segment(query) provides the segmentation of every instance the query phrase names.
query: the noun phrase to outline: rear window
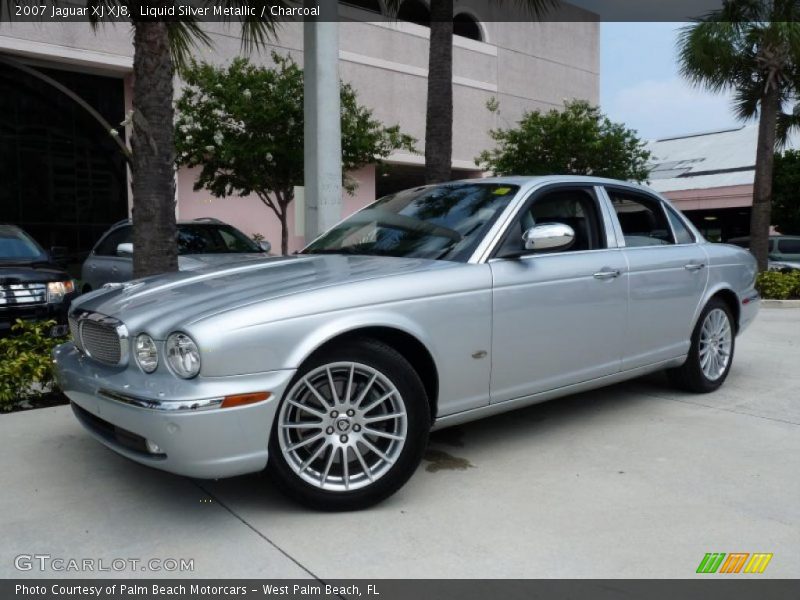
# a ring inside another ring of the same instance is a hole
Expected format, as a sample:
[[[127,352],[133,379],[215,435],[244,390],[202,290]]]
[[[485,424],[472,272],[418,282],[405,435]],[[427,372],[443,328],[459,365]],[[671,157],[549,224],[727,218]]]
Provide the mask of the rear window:
[[[258,253],[262,252],[260,247],[241,232],[229,225],[199,224],[180,224],[178,228],[178,250],[180,255],[203,254],[244,253]]]
[[[694,237],[688,228],[675,212],[671,208],[667,207],[665,209],[667,213],[670,223],[674,232],[677,244],[685,244],[694,243]]]

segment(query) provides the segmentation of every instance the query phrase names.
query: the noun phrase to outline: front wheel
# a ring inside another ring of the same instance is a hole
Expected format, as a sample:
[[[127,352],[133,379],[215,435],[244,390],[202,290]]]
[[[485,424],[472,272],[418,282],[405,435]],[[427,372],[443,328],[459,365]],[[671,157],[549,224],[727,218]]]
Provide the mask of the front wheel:
[[[688,391],[699,393],[706,393],[716,390],[723,384],[729,373],[733,359],[735,343],[735,332],[731,311],[726,303],[717,298],[712,298],[701,313],[691,339],[691,345],[687,360],[682,366],[668,371],[671,380],[677,386]]]
[[[410,478],[421,460],[430,427],[430,415],[426,394],[418,375],[402,355],[383,343],[366,339],[346,342],[317,354],[303,365],[291,383],[278,410],[270,440],[268,469],[279,488],[295,499],[314,508],[325,510],[354,510],[373,505],[394,493]]]

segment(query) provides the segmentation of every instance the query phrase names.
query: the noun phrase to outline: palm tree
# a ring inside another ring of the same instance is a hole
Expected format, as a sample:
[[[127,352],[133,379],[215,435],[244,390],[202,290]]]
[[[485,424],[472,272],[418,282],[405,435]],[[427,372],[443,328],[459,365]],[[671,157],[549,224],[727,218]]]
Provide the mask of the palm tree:
[[[798,124],[797,115],[784,113],[784,106],[798,97],[800,85],[800,0],[729,0],[723,8],[680,30],[678,43],[680,68],[683,75],[692,83],[715,92],[733,90],[735,115],[743,120],[758,116],[759,123],[756,156],[753,202],[750,227],[750,248],[757,260],[759,271],[766,270],[768,261],[768,239],[770,226],[773,164],[776,145],[784,142],[791,127]]]
[[[190,50],[197,44],[211,45],[211,39],[200,27],[196,21],[188,20],[166,22],[138,17],[140,7],[165,8],[174,5],[170,0],[143,1],[137,0],[89,0],[89,6],[102,6],[108,15],[110,8],[126,7],[132,23],[134,47],[131,150],[131,165],[133,208],[134,277],[140,277],[177,270],[177,234],[175,212],[175,164],[173,131],[173,83],[175,72],[188,60]],[[276,23],[272,20],[245,17],[242,21],[242,46],[245,51],[264,44],[275,31]],[[270,15],[269,5],[285,5],[281,0],[222,0],[221,5],[232,8],[257,6],[256,14],[262,14],[261,6],[267,4],[264,15]],[[93,26],[97,26],[99,21],[93,20]]]
[[[453,32],[454,0],[430,0],[430,33],[426,117],[425,150],[425,178],[427,183],[436,183],[451,180],[453,111]],[[532,19],[539,18],[558,5],[559,0],[514,0],[514,4],[528,12]],[[397,14],[404,0],[387,0],[386,5],[390,13]],[[490,0],[499,6],[508,0]]]

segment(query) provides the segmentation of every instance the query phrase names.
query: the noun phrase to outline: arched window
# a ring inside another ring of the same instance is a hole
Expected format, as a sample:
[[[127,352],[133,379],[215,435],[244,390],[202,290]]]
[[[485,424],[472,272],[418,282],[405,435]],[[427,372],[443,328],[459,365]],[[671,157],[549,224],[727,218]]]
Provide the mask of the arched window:
[[[376,13],[381,14],[381,8],[380,4],[378,0],[342,0],[341,3],[347,5],[359,8],[367,11]]]
[[[428,6],[420,0],[404,0],[401,5],[397,14],[398,19],[414,23],[428,27],[430,26],[430,12]]]
[[[483,41],[482,31],[476,19],[466,13],[460,13],[454,16],[454,27],[453,34],[479,41]]]

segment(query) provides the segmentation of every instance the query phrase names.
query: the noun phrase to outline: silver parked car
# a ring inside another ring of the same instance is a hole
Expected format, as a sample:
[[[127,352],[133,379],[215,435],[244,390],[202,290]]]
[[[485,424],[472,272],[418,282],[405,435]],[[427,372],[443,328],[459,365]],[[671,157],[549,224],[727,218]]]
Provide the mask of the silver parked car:
[[[178,223],[178,261],[180,270],[193,270],[210,265],[218,265],[256,258],[265,258],[270,249],[269,242],[264,241],[257,243],[232,226],[212,218],[203,218]],[[128,218],[115,224],[101,237],[83,264],[81,292],[86,293],[99,288],[107,283],[124,282],[133,278],[133,262],[132,225]]]
[[[85,427],[105,445],[139,463],[192,477],[217,478],[268,469],[277,485],[298,500],[327,510],[365,507],[391,495],[415,472],[430,431],[664,369],[678,385],[695,392],[712,392],[725,382],[733,359],[735,338],[755,317],[759,304],[754,257],[739,247],[708,243],[670,203],[646,188],[616,181],[584,177],[492,178],[421,187],[387,196],[349,217],[312,242],[301,254],[150,278],[91,293],[75,301],[69,317],[74,340],[54,350],[57,378]]]

